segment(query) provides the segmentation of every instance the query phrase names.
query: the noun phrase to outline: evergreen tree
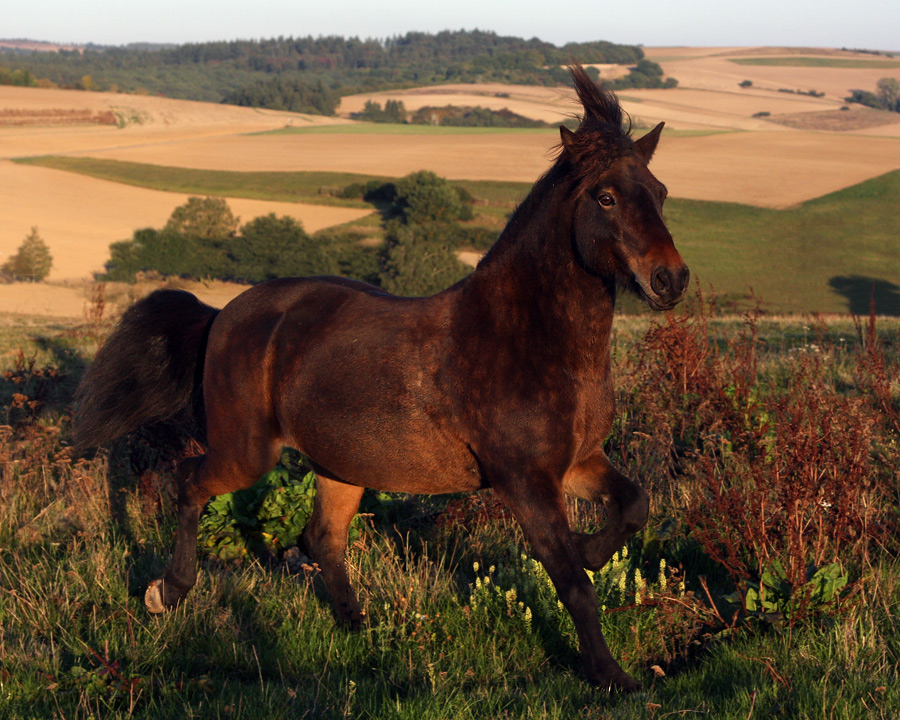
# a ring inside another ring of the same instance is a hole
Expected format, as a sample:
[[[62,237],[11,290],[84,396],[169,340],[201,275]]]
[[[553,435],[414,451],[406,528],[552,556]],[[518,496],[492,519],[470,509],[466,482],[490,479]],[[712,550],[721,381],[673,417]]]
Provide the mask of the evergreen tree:
[[[46,278],[52,267],[52,257],[46,244],[39,234],[37,227],[32,227],[30,232],[19,247],[16,253],[9,258],[0,269],[17,280],[34,281],[40,281]]]

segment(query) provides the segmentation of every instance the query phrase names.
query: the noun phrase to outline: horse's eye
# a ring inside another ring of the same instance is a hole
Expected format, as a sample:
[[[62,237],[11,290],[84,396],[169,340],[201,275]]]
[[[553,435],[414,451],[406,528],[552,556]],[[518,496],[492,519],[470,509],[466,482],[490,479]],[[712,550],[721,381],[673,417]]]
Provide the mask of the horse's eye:
[[[598,196],[598,201],[601,206],[605,208],[610,208],[617,204],[612,195],[607,193],[603,193]]]

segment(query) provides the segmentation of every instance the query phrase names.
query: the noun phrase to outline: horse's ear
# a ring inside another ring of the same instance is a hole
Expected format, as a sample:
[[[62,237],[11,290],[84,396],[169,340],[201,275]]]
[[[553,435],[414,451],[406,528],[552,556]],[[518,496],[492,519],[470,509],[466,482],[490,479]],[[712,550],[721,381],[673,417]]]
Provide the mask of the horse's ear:
[[[567,151],[571,153],[575,143],[575,134],[565,126],[559,126],[562,146]]]
[[[658,143],[660,135],[665,123],[661,121],[655,128],[634,142],[636,152],[643,160],[645,164],[649,162],[653,155]]]

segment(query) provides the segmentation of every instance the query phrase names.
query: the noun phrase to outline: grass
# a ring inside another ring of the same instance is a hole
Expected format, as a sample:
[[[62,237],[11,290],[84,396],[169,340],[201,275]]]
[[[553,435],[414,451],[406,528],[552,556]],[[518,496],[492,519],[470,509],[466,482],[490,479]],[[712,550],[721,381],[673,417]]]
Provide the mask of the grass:
[[[754,66],[803,67],[819,67],[853,69],[894,69],[900,67],[900,60],[878,60],[819,57],[804,57],[769,57],[747,58],[729,58],[730,62],[741,65]]]
[[[483,498],[403,499],[385,518],[375,518],[350,551],[350,570],[370,619],[364,630],[354,634],[337,629],[316,573],[290,569],[275,556],[228,564],[206,559],[189,601],[171,614],[150,618],[142,607],[142,591],[167,563],[174,525],[170,506],[152,507],[133,476],[147,456],[117,450],[90,458],[74,458],[66,444],[72,391],[85,364],[108,328],[101,324],[9,322],[0,328],[0,387],[2,482],[0,486],[0,718],[348,718],[650,718],[706,716],[723,720],[755,718],[894,718],[900,703],[900,576],[896,534],[887,535],[864,556],[846,548],[842,561],[853,582],[841,602],[803,619],[724,625],[714,620],[698,579],[705,573],[721,608],[721,571],[684,536],[684,504],[696,480],[687,465],[671,477],[660,430],[678,416],[646,416],[653,426],[636,424],[669,385],[665,371],[640,374],[656,367],[648,332],[661,321],[644,317],[618,318],[615,360],[621,406],[609,450],[618,465],[652,489],[652,528],[681,527],[670,536],[643,534],[629,544],[629,553],[595,576],[605,632],[615,655],[647,685],[634,696],[612,696],[581,681],[571,625],[513,523]],[[762,317],[756,321],[760,393],[787,384],[803,362],[822,361],[828,386],[844,396],[862,393],[856,366],[865,339],[851,318]],[[898,438],[886,432],[873,447],[871,483],[885,481],[897,500]],[[701,329],[726,359],[746,324],[735,318],[711,316]],[[890,378],[900,366],[900,321],[879,319],[878,328]],[[657,579],[660,553],[681,570],[687,589],[663,588]],[[571,510],[583,528],[603,519],[579,504]],[[639,591],[634,570],[642,569],[648,591]],[[641,382],[653,384],[653,396],[641,391]],[[892,392],[896,410],[900,394],[895,379]]]
[[[766,309],[774,313],[843,312],[866,313],[873,288],[879,313],[900,316],[900,257],[894,250],[900,231],[900,218],[894,199],[900,196],[900,171],[895,171],[791,208],[777,210],[737,204],[671,198],[666,204],[666,217],[677,245],[696,278],[719,294],[721,300],[737,310],[755,305],[752,294],[765,299]],[[250,173],[185,169],[87,158],[61,157],[39,157],[19,161],[149,188],[193,194],[316,203],[357,207],[374,207],[358,200],[334,198],[333,192],[352,183],[390,178],[330,172],[268,172]],[[487,206],[481,208],[491,226],[498,224],[528,192],[530,184],[483,181],[458,181]]]
[[[439,126],[404,123],[366,123],[301,126],[287,126],[280,129],[255,133],[255,135],[331,134],[416,135],[472,135],[495,134],[545,134],[552,133],[558,135],[558,128],[518,128]]]
[[[405,123],[382,123],[360,122],[349,124],[294,126],[287,126],[283,128],[256,133],[252,135],[334,134],[415,135],[472,135],[495,134],[551,134],[556,142],[558,138],[558,125],[547,128],[464,127],[460,126],[439,126]],[[667,136],[674,137],[699,137],[720,134],[731,131],[723,130],[666,130]],[[644,102],[644,99],[630,97],[620,94],[620,98],[635,102]],[[632,130],[637,131],[651,127],[635,124]]]
[[[302,202],[345,207],[372,207],[359,200],[337,198],[322,190],[329,188],[341,188],[351,183],[375,179],[387,181],[391,178],[347,173],[323,172],[240,172],[182,168],[91,158],[81,158],[62,156],[19,158],[15,162],[78,173],[101,179],[149,189],[208,196],[234,197],[283,202]]]
[[[788,209],[774,210],[736,204],[673,199],[666,206],[667,221],[678,246],[695,277],[712,286],[724,299],[745,307],[749,289],[765,301],[766,309],[776,313],[819,312],[852,312],[865,315],[873,286],[880,313],[900,315],[900,259],[892,249],[900,232],[900,217],[891,198],[900,193],[900,171],[895,171]]]

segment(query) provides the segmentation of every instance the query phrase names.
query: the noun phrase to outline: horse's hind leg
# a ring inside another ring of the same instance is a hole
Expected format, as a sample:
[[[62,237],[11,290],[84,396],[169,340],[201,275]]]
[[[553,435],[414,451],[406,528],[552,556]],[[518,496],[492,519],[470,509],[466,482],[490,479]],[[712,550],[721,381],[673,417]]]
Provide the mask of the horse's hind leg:
[[[599,455],[569,471],[564,480],[564,488],[567,493],[593,502],[602,502],[607,512],[608,520],[603,529],[593,534],[572,532],[572,538],[582,557],[584,567],[591,570],[598,570],[603,567],[631,536],[646,525],[649,508],[649,497],[641,487],[614,468],[605,455]]]
[[[163,577],[150,583],[145,594],[145,605],[150,612],[156,614],[174,606],[185,597],[196,581],[197,541],[199,519],[205,502],[195,503],[190,502],[188,487],[198,469],[202,466],[206,456],[202,455],[185,459],[179,464],[176,477],[178,490],[177,507],[178,523],[174,556]]]
[[[234,455],[241,450],[242,444],[234,441],[226,451],[217,452],[212,449],[205,455],[185,459],[179,466],[177,474],[178,488],[177,512],[178,522],[173,558],[163,577],[152,582],[145,593],[145,605],[151,613],[160,613],[175,606],[185,598],[197,580],[197,544],[199,520],[206,502],[213,496],[250,487],[265,473],[272,469],[278,460],[280,448],[272,444],[238,458]]]
[[[348,577],[345,559],[349,527],[358,509],[364,489],[317,474],[317,492],[313,514],[303,534],[303,542],[308,553],[319,566],[322,578],[329,593],[337,621],[353,629],[359,629],[364,615]]]

